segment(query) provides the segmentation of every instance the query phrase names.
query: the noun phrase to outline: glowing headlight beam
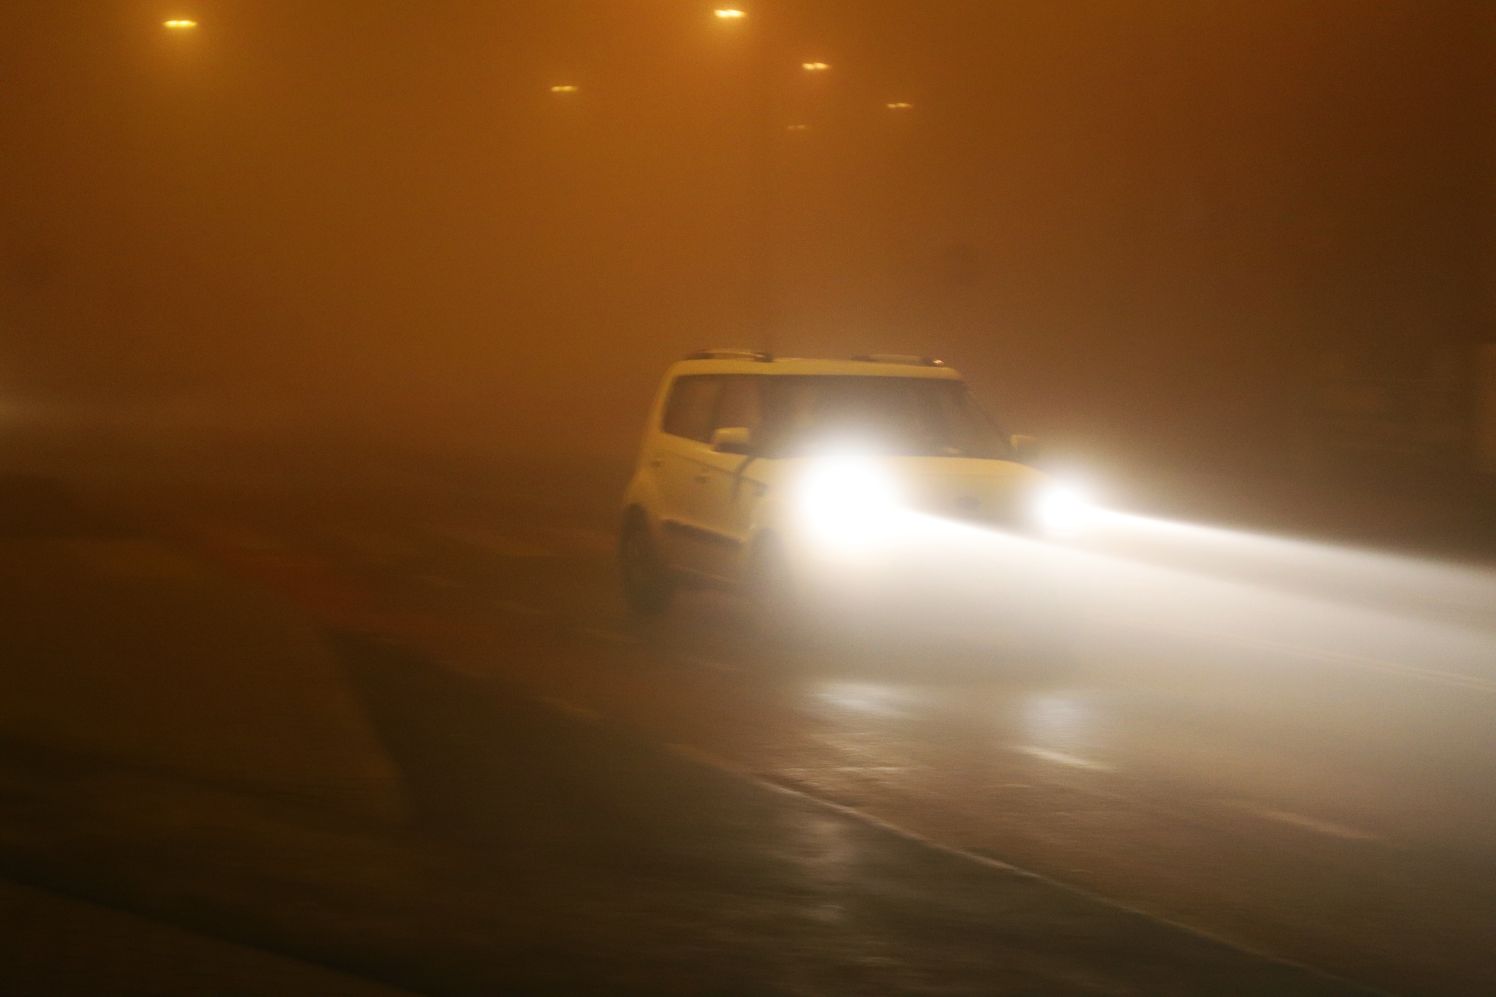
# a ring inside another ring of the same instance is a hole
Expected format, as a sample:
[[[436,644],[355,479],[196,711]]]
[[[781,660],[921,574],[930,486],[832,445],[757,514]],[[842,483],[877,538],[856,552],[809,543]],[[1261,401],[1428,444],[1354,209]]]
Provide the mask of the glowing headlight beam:
[[[1093,522],[1096,510],[1089,498],[1077,488],[1061,485],[1052,485],[1042,490],[1034,500],[1033,515],[1040,529],[1047,535],[1057,537],[1073,537],[1085,531]]]
[[[877,536],[887,527],[887,519],[899,508],[899,494],[893,480],[872,461],[853,457],[836,457],[816,461],[800,481],[797,498],[801,518],[813,537],[843,544]]]

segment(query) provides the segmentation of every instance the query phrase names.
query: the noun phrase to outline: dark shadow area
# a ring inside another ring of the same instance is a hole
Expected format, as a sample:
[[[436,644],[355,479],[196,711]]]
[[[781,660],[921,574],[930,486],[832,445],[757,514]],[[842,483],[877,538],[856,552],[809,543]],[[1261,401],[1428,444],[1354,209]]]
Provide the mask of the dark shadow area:
[[[516,829],[518,808],[528,823],[553,815],[573,793],[571,769],[547,776],[562,737],[559,725],[548,724],[533,710],[506,709],[500,698],[482,682],[426,663],[420,656],[392,640],[375,635],[345,632],[332,633],[330,640],[383,745],[401,773],[415,826],[421,830],[475,841]]]
[[[0,475],[0,539],[91,537],[117,536],[125,532],[120,524],[79,502],[71,488],[61,480],[44,475],[12,473]]]
[[[765,860],[754,826],[755,804],[709,769],[655,748],[619,729],[568,716],[495,679],[466,677],[392,640],[369,634],[338,632],[330,637],[352,686],[404,782],[414,831],[483,851],[489,861],[501,864],[538,853],[560,859],[569,867],[603,875],[643,875],[684,878],[700,884],[752,888]]]

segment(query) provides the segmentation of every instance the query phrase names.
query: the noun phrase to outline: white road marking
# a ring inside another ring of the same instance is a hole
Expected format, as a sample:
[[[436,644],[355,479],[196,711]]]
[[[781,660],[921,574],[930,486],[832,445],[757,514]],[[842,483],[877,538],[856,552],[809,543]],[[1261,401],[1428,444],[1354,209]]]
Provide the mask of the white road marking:
[[[592,638],[602,641],[619,645],[636,645],[640,643],[639,637],[613,630],[594,627],[583,627],[582,633]]]
[[[1138,629],[1180,634],[1194,637],[1227,641],[1258,649],[1368,669],[1411,679],[1417,679],[1496,695],[1496,681],[1439,669],[1426,668],[1372,657],[1204,628],[1194,628],[1122,617],[1106,617],[1106,622]]]
[[[545,611],[526,604],[511,600],[500,600],[495,603],[496,608],[516,615],[529,616],[540,616],[545,615]]]
[[[1364,841],[1378,841],[1380,837],[1373,833],[1331,821],[1243,801],[1225,801],[1230,805],[1254,816],[1325,835],[1345,840]]]
[[[1100,772],[1112,772],[1116,769],[1108,764],[1037,746],[1024,745],[1015,747],[1014,751],[1037,759],[1069,767]]]
[[[593,722],[600,720],[602,716],[600,712],[592,708],[573,703],[563,699],[552,697],[540,697],[540,701],[567,715],[577,719]]]

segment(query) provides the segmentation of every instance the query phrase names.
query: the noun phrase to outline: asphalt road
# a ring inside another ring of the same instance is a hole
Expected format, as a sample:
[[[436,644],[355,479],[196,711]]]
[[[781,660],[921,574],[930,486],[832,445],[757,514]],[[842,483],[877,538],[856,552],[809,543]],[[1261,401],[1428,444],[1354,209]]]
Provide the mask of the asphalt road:
[[[935,629],[960,620],[960,640],[932,639],[928,630],[858,629],[791,646],[768,640],[751,609],[724,595],[689,594],[663,619],[642,624],[625,617],[615,585],[606,505],[550,502],[564,487],[410,489],[288,484],[249,488],[227,476],[210,487],[91,487],[157,538],[291,604],[343,638],[355,685],[424,820],[481,839],[496,818],[471,792],[506,723],[529,729],[529,746],[552,737],[525,713],[469,715],[465,702],[483,688],[523,688],[571,726],[601,737],[525,768],[535,796],[571,780],[612,809],[571,815],[614,830],[609,847],[632,848],[662,832],[713,855],[723,839],[774,840],[783,834],[742,815],[724,825],[668,810],[704,796],[691,771],[717,772],[729,785],[779,789],[812,808],[792,822],[800,838],[820,811],[910,843],[938,864],[902,857],[893,892],[923,910],[921,954],[898,957],[935,973],[910,990],[972,992],[972,980],[1000,981],[1003,961],[972,957],[1012,934],[983,877],[1017,868],[1070,888],[1085,908],[1138,913],[1167,937],[1203,936],[1263,957],[1231,969],[1242,992],[1337,989],[1337,979],[1399,993],[1486,993],[1496,986],[1496,755],[1489,736],[1496,710],[1496,581],[1489,570],[1121,516],[1099,522],[1085,542],[1044,550],[937,522],[910,525],[916,545],[937,546],[960,573],[959,600],[942,595]],[[1056,571],[1075,598],[1064,654],[1017,640],[1003,601],[1014,576]],[[1048,976],[1008,978],[1009,990],[1045,978],[1077,991],[1221,989],[1191,966],[1168,988],[1169,964],[1138,974],[1154,937],[1132,926],[1112,936],[1127,981],[1080,978],[1058,950]],[[536,933],[532,916],[572,921],[569,905],[531,898],[531,914],[495,913],[490,889],[469,913],[474,951],[493,951],[481,932]],[[157,878],[204,844],[172,843],[178,827],[146,825],[115,846],[125,857],[163,848]],[[458,898],[428,915],[429,889],[418,884],[372,916],[376,928],[457,915]],[[305,950],[306,930],[265,926],[226,933],[317,958],[360,944],[338,936]],[[70,890],[90,891],[74,853],[50,853],[18,833],[9,868],[45,868],[49,855]],[[618,736],[656,752],[603,774],[577,774],[574,759],[609,755]],[[332,961],[414,989],[460,990],[403,966]],[[998,934],[937,943],[928,924],[958,923],[937,896]],[[132,783],[104,794],[114,821],[136,821]],[[817,868],[846,877],[839,837],[818,843]],[[350,926],[371,907],[365,882],[344,901]],[[1038,921],[1019,951],[1063,938]],[[300,905],[264,894],[257,907],[291,917]],[[360,842],[347,852],[402,855],[395,844]],[[1287,963],[1330,974],[1299,979],[1273,975]],[[382,646],[405,648],[399,668],[378,662]],[[788,986],[834,993],[835,976]],[[544,830],[565,844],[572,820]],[[463,868],[445,882],[496,875]],[[938,884],[920,899],[909,877]],[[609,944],[632,951],[645,942],[610,937]],[[307,930],[332,931],[325,911]],[[252,857],[234,867],[255,882]]]
[[[199,550],[306,603],[397,634],[461,673],[512,680],[575,719],[627,727],[669,751],[746,779],[785,787],[979,862],[1006,862],[1156,918],[1376,988],[1405,993],[1482,993],[1496,987],[1496,748],[1496,577],[1486,570],[1122,517],[1104,523],[1090,542],[1061,552],[1079,604],[1070,655],[1039,654],[1010,640],[1003,613],[961,612],[981,624],[959,642],[839,638],[786,649],[767,642],[750,609],[723,595],[691,594],[661,620],[642,625],[625,617],[616,590],[606,521],[536,501],[533,490],[507,501],[487,495],[398,504],[241,502],[181,512],[176,526]],[[950,540],[975,590],[1000,598],[1002,577],[1039,554],[963,533]]]

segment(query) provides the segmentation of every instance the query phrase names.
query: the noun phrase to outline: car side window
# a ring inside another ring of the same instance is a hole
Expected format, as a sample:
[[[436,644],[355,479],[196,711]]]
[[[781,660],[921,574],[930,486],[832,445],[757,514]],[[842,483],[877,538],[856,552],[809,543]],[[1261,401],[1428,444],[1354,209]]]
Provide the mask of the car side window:
[[[713,416],[721,386],[721,377],[713,375],[685,375],[677,378],[672,385],[662,420],[662,431],[669,434],[708,443],[711,433]]]
[[[713,429],[721,428],[740,427],[757,430],[761,419],[760,388],[762,377],[755,375],[725,375],[721,377],[722,387],[716,408]]]

